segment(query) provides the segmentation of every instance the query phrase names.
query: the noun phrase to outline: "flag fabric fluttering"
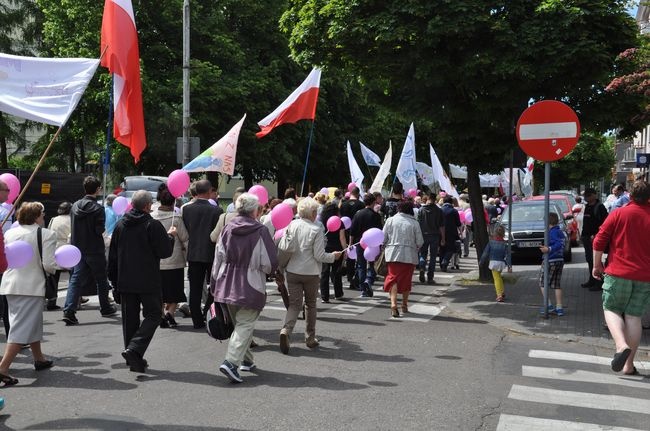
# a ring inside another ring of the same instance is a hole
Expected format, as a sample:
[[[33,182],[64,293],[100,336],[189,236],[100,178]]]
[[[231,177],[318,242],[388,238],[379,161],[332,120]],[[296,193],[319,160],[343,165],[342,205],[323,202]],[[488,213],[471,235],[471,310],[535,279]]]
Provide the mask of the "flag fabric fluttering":
[[[265,136],[275,128],[283,124],[292,124],[305,119],[314,120],[316,111],[321,75],[321,69],[314,68],[300,86],[290,94],[288,98],[270,114],[257,123],[262,130],[256,134],[257,138],[261,138]]]
[[[105,53],[101,60],[101,65],[107,67],[113,75],[114,135],[115,139],[123,145],[130,148],[130,152],[136,163],[140,160],[140,156],[146,147],[146,141],[143,110],[140,70],[140,64],[137,32],[131,0],[105,0],[101,34],[101,51]]]
[[[430,145],[430,154],[433,172],[434,172],[434,176],[439,185],[441,189],[455,197],[459,197],[458,193],[446,174],[438,157],[436,153],[431,144]]]
[[[382,186],[384,182],[390,173],[390,170],[392,162],[392,145],[393,144],[389,143],[389,147],[382,162],[378,172],[369,190],[370,193],[378,192],[382,192]]]
[[[416,162],[416,166],[417,172],[422,184],[429,186],[435,182],[435,179],[433,174],[433,170],[430,166],[425,163],[421,162]]]
[[[349,141],[347,141],[347,154],[349,166],[351,177],[351,181],[356,184],[359,189],[363,192],[363,184],[364,176],[352,152],[351,146]]]
[[[368,166],[373,166],[380,167],[381,163],[381,160],[379,156],[368,148],[363,143],[359,142],[362,156],[364,160]]]
[[[99,64],[99,60],[83,58],[43,58],[16,56],[0,53],[0,111],[22,118],[60,127],[64,125],[76,107],[95,72]]]
[[[415,148],[414,144],[415,140],[413,123],[411,123],[400,158],[396,170],[396,175],[400,182],[402,183],[404,190],[417,189],[417,183],[415,159]]]
[[[235,164],[238,139],[246,115],[245,113],[241,120],[233,126],[229,132],[209,148],[186,165],[182,169],[188,172],[198,172],[215,171],[230,175],[234,175],[234,168]]]

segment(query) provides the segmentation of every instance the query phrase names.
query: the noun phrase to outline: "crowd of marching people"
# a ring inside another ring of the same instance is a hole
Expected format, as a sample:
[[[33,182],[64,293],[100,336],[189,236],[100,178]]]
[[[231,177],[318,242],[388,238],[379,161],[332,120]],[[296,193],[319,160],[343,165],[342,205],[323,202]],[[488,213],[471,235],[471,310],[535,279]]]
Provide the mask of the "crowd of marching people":
[[[122,356],[132,372],[144,372],[148,366],[145,354],[157,328],[177,328],[176,312],[191,317],[193,328],[200,330],[206,327],[206,318],[217,304],[232,322],[227,352],[219,370],[233,382],[243,382],[240,372],[256,368],[252,351],[254,327],[267,301],[266,283],[274,279],[286,305],[286,315],[278,333],[279,350],[286,355],[297,338],[293,333],[301,312],[305,321],[304,344],[311,349],[319,347],[316,329],[318,299],[325,303],[344,298],[343,278],[361,298],[373,297],[377,276],[383,276],[383,290],[390,297],[390,316],[395,319],[409,312],[409,296],[415,274],[422,284],[436,285],[435,272],[459,269],[459,259],[468,256],[472,240],[472,218],[467,194],[455,197],[442,191],[406,193],[397,181],[386,199],[379,193],[364,193],[352,182],[347,191],[323,189],[306,197],[297,197],[294,189],[287,189],[282,199],[270,197],[262,186],[238,190],[225,211],[218,204],[218,195],[208,180],[199,180],[189,185],[190,201],[177,206],[178,193],[164,184],[158,190],[156,203],[149,192],[139,190],[131,197],[130,208],[117,208],[121,203],[115,195],[109,195],[101,206],[102,183],[91,175],[84,180],[85,196],[73,204],[62,202],[56,215],[45,229],[43,205],[37,202],[21,203],[16,214],[16,226],[4,222],[0,242],[10,247],[17,241],[27,242],[34,252],[23,265],[8,265],[4,246],[0,247],[0,269],[3,273],[0,286],[7,343],[0,367],[0,381],[5,387],[19,383],[9,372],[12,361],[22,348],[31,348],[35,370],[45,370],[55,364],[41,352],[43,310],[58,310],[56,290],[47,289],[51,278],[57,286],[61,272],[70,271],[62,318],[68,326],[78,325],[77,312],[86,299],[82,295],[98,295],[100,316],[110,317],[121,311],[124,347]],[[480,260],[488,263],[493,275],[497,302],[506,300],[501,272],[512,267],[502,227],[494,222],[508,205],[508,197],[484,198],[484,215],[492,237]],[[613,299],[611,283],[603,284],[613,313],[607,317],[617,329],[617,367],[630,374],[633,366],[629,360],[639,343],[625,337],[625,324],[636,327],[635,316],[646,307],[650,297],[637,297],[638,308],[621,310],[622,298]],[[583,194],[587,203],[579,207],[583,243],[600,258],[604,244],[611,244],[612,227],[600,234],[599,227],[605,222],[606,212],[602,214],[590,188]],[[551,260],[551,286],[555,291],[554,313],[563,316],[560,283],[562,269],[557,218],[551,218],[551,244],[540,249]],[[631,197],[618,197],[621,205],[647,207],[644,185],[636,186]],[[81,254],[73,265],[66,265],[54,253],[69,243]],[[590,283],[602,283],[602,263],[590,261]],[[0,204],[6,200],[7,185],[0,181]],[[4,206],[0,214],[11,221]],[[185,279],[189,280],[189,296],[185,290]]]

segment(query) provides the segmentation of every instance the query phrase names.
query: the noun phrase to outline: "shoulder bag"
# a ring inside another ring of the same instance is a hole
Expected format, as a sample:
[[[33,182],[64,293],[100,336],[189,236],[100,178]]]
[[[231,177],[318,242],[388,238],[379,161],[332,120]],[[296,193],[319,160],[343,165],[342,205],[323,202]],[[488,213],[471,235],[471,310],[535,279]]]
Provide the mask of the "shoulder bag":
[[[223,303],[213,302],[206,313],[206,330],[211,337],[219,341],[229,339],[234,329],[234,324],[228,309],[227,305]]]

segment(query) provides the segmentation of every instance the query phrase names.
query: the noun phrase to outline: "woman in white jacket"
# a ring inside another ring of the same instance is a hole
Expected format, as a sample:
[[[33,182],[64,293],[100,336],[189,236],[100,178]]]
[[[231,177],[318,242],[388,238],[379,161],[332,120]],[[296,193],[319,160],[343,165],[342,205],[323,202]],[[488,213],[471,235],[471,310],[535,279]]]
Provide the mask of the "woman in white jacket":
[[[332,263],[342,255],[343,251],[337,251],[330,253],[325,252],[325,237],[322,224],[315,222],[319,205],[313,198],[304,198],[298,204],[298,214],[300,218],[291,222],[286,230],[287,238],[291,238],[293,253],[286,266],[286,277],[289,296],[289,304],[280,335],[280,349],[282,353],[288,354],[290,346],[290,337],[303,304],[303,294],[306,308],[305,316],[306,324],[306,346],[313,349],[320,344],[315,336],[316,314],[316,306],[317,298],[320,287],[320,276],[322,263]]]
[[[17,354],[25,344],[29,344],[34,358],[34,368],[38,371],[50,368],[53,364],[52,360],[47,360],[41,350],[41,343],[43,331],[43,302],[45,294],[45,279],[44,270],[51,274],[55,273],[56,267],[54,255],[56,244],[56,236],[54,232],[48,229],[41,229],[43,257],[38,254],[37,230],[44,224],[44,206],[39,202],[28,202],[21,205],[17,217],[19,223],[18,227],[8,230],[5,237],[6,245],[19,240],[27,242],[33,249],[33,257],[26,265],[19,268],[9,268],[3,275],[0,287],[0,294],[6,295],[9,307],[9,315],[10,329],[4,354],[0,366],[0,381],[6,386],[17,384],[18,380],[8,374],[9,368]]]

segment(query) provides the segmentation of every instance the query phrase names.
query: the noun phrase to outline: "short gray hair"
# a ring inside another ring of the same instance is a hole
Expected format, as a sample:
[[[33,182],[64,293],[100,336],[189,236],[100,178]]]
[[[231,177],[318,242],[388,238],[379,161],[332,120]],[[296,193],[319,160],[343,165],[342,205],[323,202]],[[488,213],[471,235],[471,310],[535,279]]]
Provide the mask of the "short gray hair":
[[[301,199],[298,203],[298,215],[302,218],[312,218],[315,213],[316,215],[319,205],[315,199],[307,197],[308,198]]]
[[[117,195],[113,194],[110,194],[106,196],[106,203],[108,206],[112,206],[113,201],[117,198]]]
[[[133,208],[140,211],[143,211],[147,205],[153,203],[153,199],[151,195],[148,191],[144,190],[137,190],[133,195],[131,201]]]
[[[258,197],[250,193],[242,193],[237,197],[235,204],[235,208],[236,212],[240,215],[251,216],[254,211],[259,208],[259,201]]]

